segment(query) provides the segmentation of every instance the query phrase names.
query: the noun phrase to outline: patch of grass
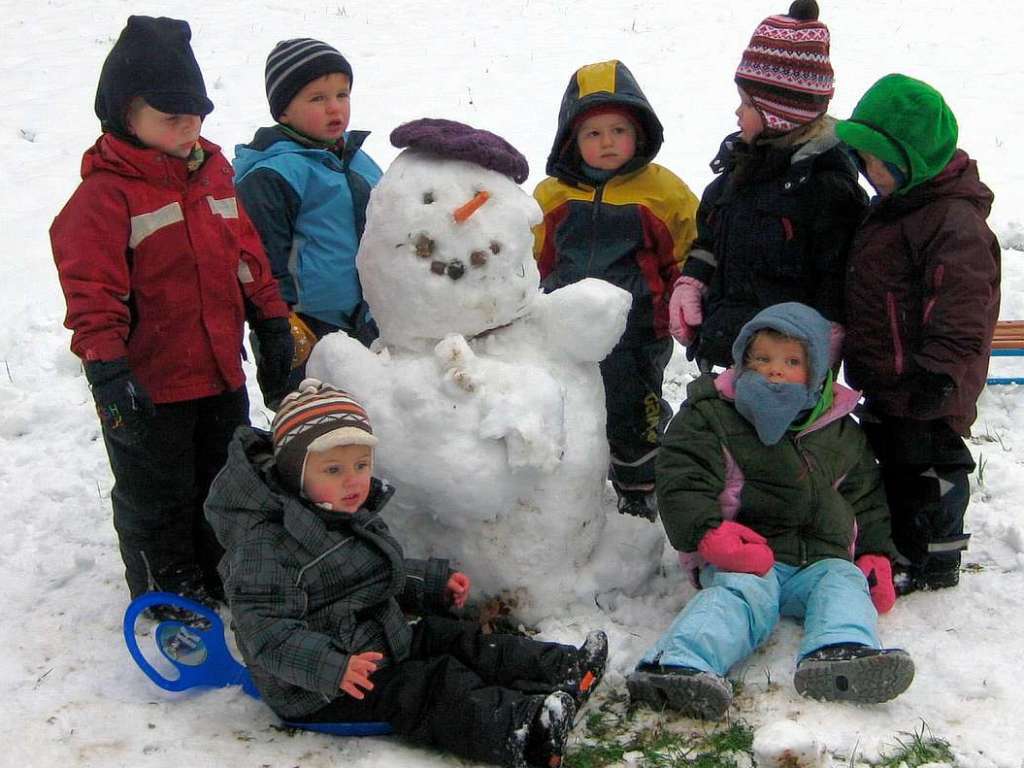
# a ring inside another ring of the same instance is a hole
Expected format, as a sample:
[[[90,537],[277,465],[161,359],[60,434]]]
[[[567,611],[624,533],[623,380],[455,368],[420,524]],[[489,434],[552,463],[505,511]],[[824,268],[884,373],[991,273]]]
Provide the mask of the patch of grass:
[[[879,768],[914,768],[931,763],[945,763],[955,768],[958,764],[947,741],[933,736],[926,723],[922,722],[921,728],[911,733],[903,732],[895,739],[897,747],[893,753],[885,756],[881,762],[871,764]]]
[[[583,743],[569,749],[565,763],[576,768],[601,768],[621,764],[628,753],[632,753],[630,762],[638,768],[737,768],[750,765],[752,760],[753,728],[741,721],[707,725],[704,731],[670,729],[675,724],[671,719],[648,724],[639,722],[636,709],[630,707],[624,692],[612,692],[598,708],[587,716]]]

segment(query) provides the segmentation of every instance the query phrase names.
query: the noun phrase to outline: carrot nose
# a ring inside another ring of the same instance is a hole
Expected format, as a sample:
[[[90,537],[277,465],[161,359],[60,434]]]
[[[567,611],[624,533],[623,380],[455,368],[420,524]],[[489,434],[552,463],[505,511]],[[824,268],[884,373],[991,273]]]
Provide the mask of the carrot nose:
[[[469,219],[480,207],[486,203],[489,198],[489,193],[485,191],[475,193],[474,197],[454,211],[453,215],[456,222],[462,223]]]

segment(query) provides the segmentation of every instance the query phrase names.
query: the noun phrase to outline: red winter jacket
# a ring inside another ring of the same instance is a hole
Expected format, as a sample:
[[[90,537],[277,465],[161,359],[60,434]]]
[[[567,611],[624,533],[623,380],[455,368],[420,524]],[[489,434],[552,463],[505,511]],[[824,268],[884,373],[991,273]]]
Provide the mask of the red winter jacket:
[[[81,172],[83,180],[49,230],[55,261],[67,304],[66,327],[73,331],[71,349],[85,361],[108,361],[127,356],[133,375],[156,403],[190,400],[237,389],[245,383],[240,357],[247,302],[254,320],[288,316],[288,306],[281,300],[258,236],[234,194],[232,169],[215,144],[199,139],[207,157],[199,169],[189,175],[185,161],[152,149],[138,147],[106,133],[84,155]]]
[[[847,322],[844,354],[848,382],[864,392],[869,408],[891,416],[944,420],[954,431],[967,436],[976,416],[976,401],[985,384],[993,334],[1000,303],[1000,245],[986,223],[994,195],[979,179],[976,163],[959,149],[946,168],[936,177],[902,194],[894,195],[877,204],[858,231],[849,256],[846,287]],[[914,375],[923,370],[949,375],[956,386],[951,396],[934,413],[910,414],[909,407]]]

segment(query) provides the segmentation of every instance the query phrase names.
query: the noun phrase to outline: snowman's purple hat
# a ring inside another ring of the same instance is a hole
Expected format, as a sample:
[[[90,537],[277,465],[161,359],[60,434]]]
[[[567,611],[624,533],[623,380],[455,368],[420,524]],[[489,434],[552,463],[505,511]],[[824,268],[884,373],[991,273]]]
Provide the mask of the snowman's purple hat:
[[[390,138],[392,145],[398,148],[409,148],[438,155],[443,158],[461,160],[474,163],[503,174],[520,184],[528,178],[529,170],[526,158],[507,141],[493,133],[452,120],[429,118],[422,118],[401,125],[392,131]]]

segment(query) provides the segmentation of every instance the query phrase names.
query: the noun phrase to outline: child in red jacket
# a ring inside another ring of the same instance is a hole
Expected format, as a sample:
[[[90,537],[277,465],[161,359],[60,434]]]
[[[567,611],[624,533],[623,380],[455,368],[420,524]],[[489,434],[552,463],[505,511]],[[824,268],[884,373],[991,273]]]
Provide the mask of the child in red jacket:
[[[175,592],[208,604],[223,593],[216,568],[221,552],[201,509],[210,484],[224,462],[234,428],[247,423],[249,406],[239,354],[246,318],[252,325],[263,351],[258,377],[268,404],[282,396],[293,355],[287,306],[281,301],[258,237],[234,195],[232,169],[218,147],[199,136],[202,120],[213,109],[190,45],[190,28],[185,21],[132,15],[102,67],[95,103],[103,134],[82,158],[82,182],[54,222],[50,232],[55,261],[67,304],[66,327],[73,331],[71,348],[83,361],[96,406],[115,483],[112,493],[113,516],[132,599],[151,589]]]

